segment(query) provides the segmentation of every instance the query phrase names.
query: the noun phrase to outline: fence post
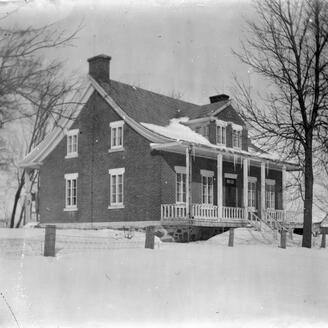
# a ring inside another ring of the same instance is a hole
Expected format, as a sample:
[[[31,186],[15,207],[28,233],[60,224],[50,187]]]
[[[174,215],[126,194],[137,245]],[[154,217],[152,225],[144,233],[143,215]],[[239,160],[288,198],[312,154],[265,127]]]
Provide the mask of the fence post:
[[[154,228],[153,226],[150,226],[146,227],[146,233],[145,244],[145,248],[154,249]]]
[[[234,228],[230,228],[229,231],[229,238],[228,245],[229,247],[233,247],[234,245]]]
[[[55,256],[55,252],[56,234],[56,226],[54,225],[46,225],[45,229],[45,233],[44,252],[44,256],[50,256],[54,257]]]
[[[326,248],[326,232],[324,231],[322,231],[322,237],[321,244],[321,248]]]
[[[293,228],[289,228],[289,236],[290,240],[293,240]]]
[[[280,246],[281,248],[286,249],[287,232],[285,229],[284,229],[281,230],[281,235]]]

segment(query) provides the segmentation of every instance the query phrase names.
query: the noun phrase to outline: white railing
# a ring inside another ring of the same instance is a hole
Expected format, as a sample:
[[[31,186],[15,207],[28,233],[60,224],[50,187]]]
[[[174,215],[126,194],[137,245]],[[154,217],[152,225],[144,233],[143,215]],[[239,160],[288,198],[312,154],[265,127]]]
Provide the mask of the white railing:
[[[222,207],[222,213],[219,208],[219,207],[215,205],[205,204],[192,204],[191,209],[191,217],[195,219],[210,220],[245,220],[245,212],[243,208],[227,207]],[[161,220],[170,220],[189,219],[188,214],[187,208],[185,204],[162,204],[161,207]]]
[[[219,218],[219,214],[218,207],[214,205],[206,204],[193,204],[192,207],[192,216],[195,218],[202,218],[217,219]]]
[[[225,219],[244,219],[245,217],[245,211],[243,208],[233,207],[223,207],[222,210],[222,218]]]
[[[161,218],[165,220],[166,219],[186,219],[187,217],[187,211],[186,204],[164,204],[162,205],[161,206]]]
[[[267,221],[271,221],[272,219],[279,222],[284,222],[286,218],[286,212],[285,210],[267,209],[266,212],[266,219]]]

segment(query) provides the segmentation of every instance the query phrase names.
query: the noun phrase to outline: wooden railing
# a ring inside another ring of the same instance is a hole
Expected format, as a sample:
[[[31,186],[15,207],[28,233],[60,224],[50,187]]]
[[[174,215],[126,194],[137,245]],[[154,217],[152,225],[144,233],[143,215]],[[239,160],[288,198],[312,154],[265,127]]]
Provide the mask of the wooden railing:
[[[244,208],[232,207],[222,207],[222,218],[225,219],[245,219],[245,212]]]
[[[222,207],[221,211],[218,206],[207,204],[192,204],[191,209],[191,219],[214,220],[245,220],[245,212],[243,208],[227,207]],[[187,209],[185,204],[162,204],[161,207],[161,220],[170,220],[189,219]]]
[[[217,219],[219,218],[219,214],[218,207],[214,205],[206,204],[193,204],[192,207],[192,217],[197,218],[202,218],[200,219],[206,218],[213,219]]]
[[[284,222],[286,219],[286,212],[285,210],[267,209],[266,210],[266,218],[270,220],[271,219],[273,219],[280,222]]]
[[[187,217],[187,211],[186,204],[164,204],[162,205],[161,206],[161,218],[162,220],[173,219],[186,219]]]

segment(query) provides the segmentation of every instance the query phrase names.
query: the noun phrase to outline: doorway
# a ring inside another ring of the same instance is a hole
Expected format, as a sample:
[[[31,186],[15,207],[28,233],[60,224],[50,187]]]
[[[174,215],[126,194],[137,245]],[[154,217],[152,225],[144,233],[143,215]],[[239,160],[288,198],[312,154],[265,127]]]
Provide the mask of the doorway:
[[[226,177],[224,179],[224,191],[225,195],[224,200],[224,206],[231,207],[237,207],[237,187],[236,178]]]

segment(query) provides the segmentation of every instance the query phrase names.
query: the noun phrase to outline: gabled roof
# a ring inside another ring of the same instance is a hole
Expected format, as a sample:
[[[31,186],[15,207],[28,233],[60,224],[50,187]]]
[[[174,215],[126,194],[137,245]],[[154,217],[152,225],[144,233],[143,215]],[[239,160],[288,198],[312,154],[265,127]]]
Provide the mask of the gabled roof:
[[[211,116],[215,114],[213,113],[216,113],[226,106],[226,105],[230,103],[230,100],[223,100],[221,101],[204,105],[200,106],[198,106],[197,110],[192,110],[192,109],[187,113],[186,114],[190,119],[194,119],[201,118],[207,116]]]
[[[108,83],[104,82],[99,83],[106,92],[125,112],[128,115],[136,121],[160,125],[167,125],[172,118],[177,117],[188,116],[190,112],[196,112],[200,111],[201,106],[163,95],[117,81],[112,80]]]

